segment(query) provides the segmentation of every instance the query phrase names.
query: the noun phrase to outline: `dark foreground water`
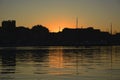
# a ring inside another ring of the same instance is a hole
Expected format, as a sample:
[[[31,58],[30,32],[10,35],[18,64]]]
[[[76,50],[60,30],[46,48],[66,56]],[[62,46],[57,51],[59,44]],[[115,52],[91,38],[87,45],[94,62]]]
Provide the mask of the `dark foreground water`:
[[[51,46],[47,47],[18,47],[8,48],[10,47],[2,48],[1,46],[0,51],[0,80],[120,80],[120,46],[104,46],[98,47],[100,46],[94,47],[70,47],[54,46]]]

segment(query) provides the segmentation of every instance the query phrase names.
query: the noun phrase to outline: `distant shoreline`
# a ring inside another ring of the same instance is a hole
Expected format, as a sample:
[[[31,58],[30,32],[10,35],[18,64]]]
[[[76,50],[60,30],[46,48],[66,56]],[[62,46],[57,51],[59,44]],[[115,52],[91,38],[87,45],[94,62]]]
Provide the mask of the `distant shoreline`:
[[[65,28],[60,32],[56,33],[52,33],[44,26],[40,25],[36,25],[32,27],[32,29],[25,28],[24,26],[20,27],[16,27],[16,21],[14,20],[9,20],[7,21],[3,21],[2,23],[2,27],[0,29],[0,46],[105,46],[120,45],[120,33],[112,34],[112,30],[111,28],[111,33],[107,32],[104,32],[99,29],[94,29],[93,27],[83,28]]]
[[[74,46],[78,47],[81,46],[120,46],[120,44],[84,44],[80,45],[0,45],[0,47],[41,47],[46,46],[44,47],[51,46],[69,46],[67,47]]]

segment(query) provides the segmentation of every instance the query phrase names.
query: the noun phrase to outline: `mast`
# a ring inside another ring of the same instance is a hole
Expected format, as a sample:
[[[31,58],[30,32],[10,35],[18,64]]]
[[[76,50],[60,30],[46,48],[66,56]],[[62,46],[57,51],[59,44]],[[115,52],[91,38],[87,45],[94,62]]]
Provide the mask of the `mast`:
[[[76,17],[76,30],[78,27],[78,17]]]
[[[61,28],[59,25],[59,33],[61,29]]]
[[[113,25],[112,22],[110,26],[111,30],[110,29],[111,36],[113,31],[112,29]]]

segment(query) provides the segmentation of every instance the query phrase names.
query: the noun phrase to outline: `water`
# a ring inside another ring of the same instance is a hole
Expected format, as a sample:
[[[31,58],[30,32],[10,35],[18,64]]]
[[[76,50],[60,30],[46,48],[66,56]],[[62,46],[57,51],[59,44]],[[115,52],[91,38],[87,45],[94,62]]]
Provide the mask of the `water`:
[[[47,47],[11,47],[13,48],[5,47],[1,47],[0,50],[0,80],[120,80],[120,46],[105,46],[83,47],[85,46],[79,47],[73,47],[53,46],[49,46]]]

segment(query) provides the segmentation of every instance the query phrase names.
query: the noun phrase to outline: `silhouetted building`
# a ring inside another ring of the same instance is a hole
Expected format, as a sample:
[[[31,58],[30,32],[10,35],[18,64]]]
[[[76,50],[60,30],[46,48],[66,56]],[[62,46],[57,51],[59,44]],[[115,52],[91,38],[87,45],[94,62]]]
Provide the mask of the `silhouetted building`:
[[[2,27],[4,30],[8,30],[9,31],[15,29],[16,25],[16,21],[14,20],[9,20],[7,21],[3,21],[2,23]]]
[[[110,32],[104,32],[99,29],[94,29],[93,27],[83,28],[77,28],[79,27],[73,28],[64,28],[60,33],[60,29],[58,33],[53,33],[49,32],[48,28],[47,28],[44,26],[40,25],[36,25],[32,27],[32,29],[27,28],[20,26],[22,27],[16,27],[16,21],[14,20],[9,20],[7,21],[3,21],[2,24],[2,28],[0,28],[0,46],[35,46],[56,45],[56,46],[61,45],[69,46],[76,45],[74,46],[83,45],[120,45],[120,33],[114,35],[109,33]],[[111,26],[111,31],[112,29],[112,24]],[[77,19],[76,22],[78,22]],[[112,31],[111,32],[112,34]]]

